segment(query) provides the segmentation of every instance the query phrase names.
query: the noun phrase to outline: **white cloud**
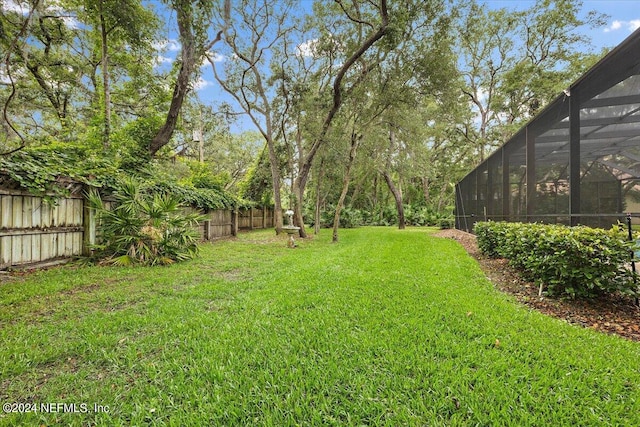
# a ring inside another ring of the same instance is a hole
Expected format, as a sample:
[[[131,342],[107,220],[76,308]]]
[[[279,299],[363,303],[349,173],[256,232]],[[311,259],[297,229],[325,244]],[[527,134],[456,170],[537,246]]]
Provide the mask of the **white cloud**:
[[[45,5],[45,10],[55,16],[58,16],[64,23],[66,27],[73,30],[81,28],[81,23],[72,15],[61,6],[59,1],[55,0],[50,0],[49,4]],[[5,0],[0,3],[1,4],[0,11],[19,13],[25,16],[30,12],[30,8],[22,2],[17,2],[14,0]]]
[[[51,0],[47,6],[45,10],[50,11],[59,16],[64,23],[66,27],[73,30],[82,28],[82,24],[69,12],[61,5],[60,1],[56,0]]]
[[[3,1],[0,9],[6,12],[15,12],[23,14],[27,14],[28,13],[28,9],[27,8],[23,8],[22,5],[17,3],[13,0],[9,0],[7,1]]]
[[[604,29],[604,32],[610,32],[619,30],[624,28],[631,32],[635,31],[636,29],[640,28],[640,19],[636,19],[634,20],[625,21],[615,20],[613,21],[610,26]]]
[[[179,52],[181,48],[179,41],[175,39],[166,39],[162,40],[159,40],[153,43],[152,46],[158,53],[154,60],[154,66],[160,66],[173,63],[175,59],[175,52]]]
[[[179,41],[171,39],[173,40],[167,40],[167,50],[172,52],[176,52],[181,50],[181,45],[179,42]]]
[[[2,70],[0,70],[0,83],[9,85],[10,83],[11,85],[11,80],[7,74]]]
[[[194,84],[193,88],[197,91],[199,91],[214,85],[214,82],[205,79],[201,77],[199,77],[197,81]]]
[[[68,16],[64,16],[63,15],[62,20],[67,28],[72,29],[77,29],[81,28],[81,23],[74,17]]]
[[[484,103],[488,100],[489,96],[489,92],[486,88],[482,87],[481,86],[478,90],[477,96],[479,101],[482,103]]]
[[[305,57],[313,57],[316,52],[316,47],[318,43],[318,39],[313,39],[302,43],[301,44],[297,46],[296,50],[298,55]]]
[[[181,50],[181,46],[178,40],[174,39],[167,39],[161,40],[152,44],[154,48],[159,51],[163,51],[176,52]]]
[[[605,28],[605,30],[603,31],[607,32],[614,31],[620,29],[622,26],[622,22],[617,20],[614,20],[611,25],[610,27]]]
[[[154,60],[154,65],[171,64],[173,61],[173,59],[162,55],[157,55]]]

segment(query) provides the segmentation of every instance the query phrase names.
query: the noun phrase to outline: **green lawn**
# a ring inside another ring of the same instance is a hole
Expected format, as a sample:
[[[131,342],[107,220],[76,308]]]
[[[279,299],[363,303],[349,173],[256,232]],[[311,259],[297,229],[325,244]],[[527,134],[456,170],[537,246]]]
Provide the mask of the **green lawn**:
[[[454,240],[433,238],[429,229],[364,228],[341,231],[340,244],[331,244],[328,231],[292,250],[269,232],[244,233],[236,240],[203,245],[200,259],[161,268],[59,268],[30,275],[0,286],[0,401],[21,410],[32,409],[17,404],[35,404],[38,413],[10,414],[0,412],[0,425],[232,425],[366,425],[455,426],[459,425],[522,426],[640,425],[640,344],[573,326],[528,310],[493,289],[477,265]]]

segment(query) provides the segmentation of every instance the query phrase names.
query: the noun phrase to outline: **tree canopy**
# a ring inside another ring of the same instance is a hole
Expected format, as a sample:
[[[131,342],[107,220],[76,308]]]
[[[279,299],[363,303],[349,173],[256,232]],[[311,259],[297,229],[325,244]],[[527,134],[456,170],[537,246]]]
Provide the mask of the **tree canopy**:
[[[1,63],[0,68],[0,146],[3,170],[24,186],[36,192],[48,192],[60,175],[107,187],[116,176],[135,176],[157,191],[171,189],[193,204],[206,208],[237,203],[275,204],[276,212],[292,208],[302,236],[307,236],[305,225],[334,226],[348,226],[360,224],[447,224],[453,205],[453,183],[484,158],[598,59],[581,28],[604,26],[604,15],[584,10],[581,0],[539,0],[526,10],[492,9],[480,2],[436,0],[339,0],[314,2],[311,8],[295,1],[242,0],[237,2],[168,0],[161,3],[109,2],[102,0],[8,0],[1,5],[0,28]],[[213,74],[221,99],[201,99],[196,89],[204,72]],[[29,183],[30,169],[37,170],[42,179]],[[177,55],[167,60],[169,48]],[[275,228],[283,226],[280,215]]]

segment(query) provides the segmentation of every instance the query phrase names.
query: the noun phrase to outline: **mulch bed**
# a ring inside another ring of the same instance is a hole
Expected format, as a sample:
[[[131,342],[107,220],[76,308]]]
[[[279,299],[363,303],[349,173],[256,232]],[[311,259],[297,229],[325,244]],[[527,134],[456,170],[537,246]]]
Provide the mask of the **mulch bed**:
[[[506,259],[492,259],[482,255],[478,249],[475,235],[458,230],[451,229],[438,232],[434,236],[453,239],[460,243],[478,262],[488,279],[501,291],[512,295],[522,304],[537,310],[547,315],[562,319],[570,323],[612,334],[615,334],[634,341],[640,341],[640,308],[636,306],[634,297],[615,294],[592,300],[553,298],[539,295],[539,287],[532,283],[522,280],[516,271],[510,267]]]

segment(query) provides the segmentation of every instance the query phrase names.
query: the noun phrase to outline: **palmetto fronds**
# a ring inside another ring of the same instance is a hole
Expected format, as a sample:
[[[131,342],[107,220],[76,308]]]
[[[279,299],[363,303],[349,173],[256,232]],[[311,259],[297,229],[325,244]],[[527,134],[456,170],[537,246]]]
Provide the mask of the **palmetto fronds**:
[[[181,207],[178,199],[174,196],[163,194],[148,195],[141,193],[139,186],[132,179],[122,183],[114,195],[114,202],[108,207],[95,191],[88,196],[92,208],[96,210],[100,222],[101,244],[95,248],[103,262],[119,265],[143,264],[148,265],[164,265],[192,258],[198,254],[197,244],[199,237],[197,228],[201,215],[188,212]]]

